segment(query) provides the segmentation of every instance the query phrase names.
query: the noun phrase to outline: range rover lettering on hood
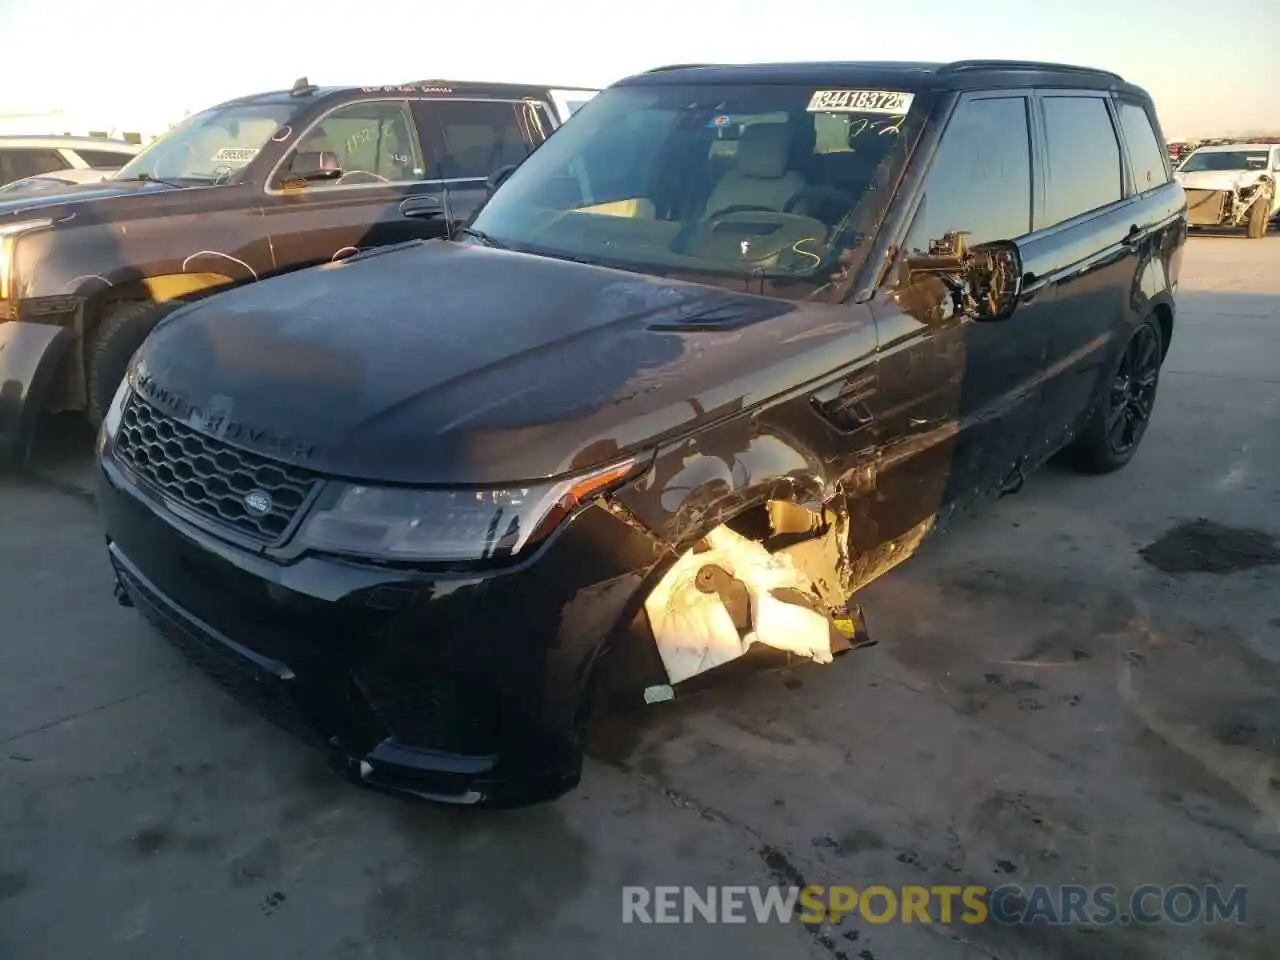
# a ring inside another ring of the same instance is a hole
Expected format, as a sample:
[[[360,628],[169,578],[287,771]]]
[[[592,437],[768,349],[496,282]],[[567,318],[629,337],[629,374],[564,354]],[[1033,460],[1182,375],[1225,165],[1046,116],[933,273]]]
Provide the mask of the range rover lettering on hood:
[[[233,418],[225,397],[221,403],[216,400],[204,407],[193,403],[185,396],[160,384],[148,373],[141,371],[135,380],[134,388],[145,400],[165,413],[208,436],[297,462],[311,461],[317,451],[315,445],[295,438],[280,435]]]

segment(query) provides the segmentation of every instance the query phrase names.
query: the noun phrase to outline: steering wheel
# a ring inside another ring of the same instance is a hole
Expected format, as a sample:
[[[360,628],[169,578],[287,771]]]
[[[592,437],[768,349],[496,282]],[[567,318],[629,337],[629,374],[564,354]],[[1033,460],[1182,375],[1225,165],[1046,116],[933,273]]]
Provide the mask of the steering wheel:
[[[783,212],[791,213],[796,212],[796,208],[807,204],[811,205],[811,209],[820,207],[824,205],[841,208],[842,212],[847,211],[854,206],[854,197],[849,193],[834,187],[816,185],[805,187],[790,198],[783,208]]]
[[[706,217],[704,222],[714,221],[731,215],[741,213],[760,212],[777,215],[780,211],[772,207],[762,205],[738,204],[720,209]]]
[[[336,185],[346,185],[356,183],[364,183],[377,182],[386,183],[391,181],[386,177],[372,172],[359,170],[345,172],[335,181]],[[348,178],[366,178],[358,180],[352,180]]]

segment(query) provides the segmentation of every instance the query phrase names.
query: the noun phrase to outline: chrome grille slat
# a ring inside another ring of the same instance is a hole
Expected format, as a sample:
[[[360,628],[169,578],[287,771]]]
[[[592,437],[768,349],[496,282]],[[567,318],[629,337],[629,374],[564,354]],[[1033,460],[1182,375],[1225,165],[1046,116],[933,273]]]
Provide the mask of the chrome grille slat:
[[[164,496],[209,521],[266,544],[276,543],[285,535],[312,492],[319,478],[309,472],[242,450],[203,434],[166,415],[134,394],[128,397],[114,442],[114,455],[146,484]],[[269,512],[257,517],[247,510],[242,499],[254,489],[268,493],[273,501]]]

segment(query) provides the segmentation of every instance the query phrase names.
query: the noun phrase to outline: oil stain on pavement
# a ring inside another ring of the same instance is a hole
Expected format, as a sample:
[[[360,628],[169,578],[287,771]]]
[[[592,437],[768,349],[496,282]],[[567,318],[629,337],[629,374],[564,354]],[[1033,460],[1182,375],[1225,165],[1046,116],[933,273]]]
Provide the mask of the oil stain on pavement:
[[[1207,519],[1199,519],[1178,524],[1153,543],[1138,552],[1149,563],[1167,574],[1198,572],[1225,574],[1259,566],[1280,564],[1280,548],[1273,537],[1261,531],[1223,526]]]

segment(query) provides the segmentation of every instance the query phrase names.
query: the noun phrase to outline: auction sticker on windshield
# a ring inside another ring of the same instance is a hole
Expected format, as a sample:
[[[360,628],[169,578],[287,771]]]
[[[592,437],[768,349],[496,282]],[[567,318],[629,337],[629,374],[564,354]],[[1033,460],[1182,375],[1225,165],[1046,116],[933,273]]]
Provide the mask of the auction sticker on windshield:
[[[850,112],[895,115],[907,114],[914,100],[914,93],[904,92],[869,90],[820,90],[814,92],[807,108],[811,112]]]
[[[248,148],[225,147],[218,150],[216,154],[211,158],[211,162],[217,162],[246,163],[254,158],[258,152],[258,149]]]

